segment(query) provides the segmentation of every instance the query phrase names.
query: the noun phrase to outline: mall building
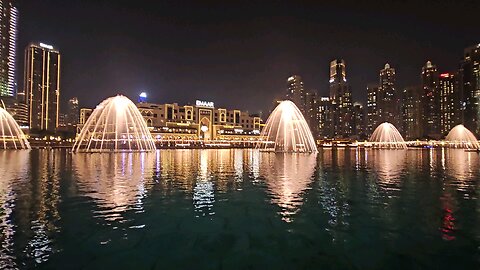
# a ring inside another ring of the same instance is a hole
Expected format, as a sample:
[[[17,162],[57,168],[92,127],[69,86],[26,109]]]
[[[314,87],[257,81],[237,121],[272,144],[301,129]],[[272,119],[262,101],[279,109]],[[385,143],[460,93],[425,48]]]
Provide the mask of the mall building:
[[[157,104],[145,102],[138,102],[136,105],[144,118],[151,131],[153,137],[159,141],[203,141],[256,142],[260,137],[260,133],[263,126],[261,118],[257,115],[252,115],[245,111],[237,110],[230,110],[222,108],[216,108],[212,102],[196,100],[195,105],[185,105],[181,106],[176,103],[166,104]]]

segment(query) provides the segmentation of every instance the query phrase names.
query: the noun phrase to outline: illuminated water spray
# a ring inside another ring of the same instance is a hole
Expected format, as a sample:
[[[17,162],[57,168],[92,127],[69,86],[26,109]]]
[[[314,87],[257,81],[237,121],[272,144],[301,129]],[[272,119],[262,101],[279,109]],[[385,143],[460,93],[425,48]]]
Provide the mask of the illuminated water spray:
[[[144,119],[135,105],[131,100],[124,96],[119,95],[105,100],[96,107],[92,114],[88,119],[77,138],[73,147],[73,151],[84,151],[88,152],[107,151],[152,151],[156,149],[154,141]]]
[[[31,149],[26,137],[13,117],[4,109],[0,105],[0,149]]]
[[[451,129],[451,130],[448,134],[445,140],[449,146],[456,148],[457,148],[480,149],[480,145],[474,134],[463,125],[460,124]]]
[[[257,148],[278,152],[317,152],[316,144],[309,127],[300,111],[292,101],[287,100],[281,102],[270,115],[260,136],[266,140],[257,145]]]
[[[406,143],[400,133],[394,125],[388,122],[384,122],[377,127],[371,136],[369,140],[372,143],[373,147],[379,148],[398,149],[406,149],[407,147]]]

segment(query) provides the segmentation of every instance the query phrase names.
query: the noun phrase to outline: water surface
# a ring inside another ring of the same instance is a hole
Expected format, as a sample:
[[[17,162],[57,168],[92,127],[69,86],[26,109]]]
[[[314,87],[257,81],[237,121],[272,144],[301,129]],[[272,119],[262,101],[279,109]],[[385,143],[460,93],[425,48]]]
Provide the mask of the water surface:
[[[263,153],[253,150],[160,150],[153,153],[73,154],[65,150],[0,151],[0,268],[87,269],[243,269],[247,268],[264,269],[322,268],[327,269],[478,269],[480,265],[480,154],[455,150],[367,150],[325,149],[316,155]]]

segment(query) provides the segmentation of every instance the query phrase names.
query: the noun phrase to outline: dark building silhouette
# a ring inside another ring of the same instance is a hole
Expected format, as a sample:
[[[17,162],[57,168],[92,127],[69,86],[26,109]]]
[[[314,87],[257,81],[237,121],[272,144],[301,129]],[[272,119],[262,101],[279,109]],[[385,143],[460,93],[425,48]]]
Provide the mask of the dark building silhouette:
[[[423,87],[420,85],[416,86],[407,87],[403,90],[402,103],[402,115],[403,121],[402,123],[403,135],[406,140],[411,140],[422,139],[424,132],[424,126],[422,121],[424,108],[423,107]]]
[[[421,78],[422,78],[423,98],[423,105],[424,109],[423,116],[424,132],[423,136],[427,138],[431,138],[438,139],[441,137],[440,124],[440,94],[438,84],[439,76],[436,65],[435,67],[429,60],[422,69]]]
[[[347,138],[353,135],[353,128],[352,124],[353,120],[353,106],[351,88],[347,81],[345,61],[341,59],[336,59],[330,62],[330,81],[329,79],[330,89],[331,115],[330,127],[333,138]]]
[[[479,103],[480,97],[480,44],[478,44],[473,46],[469,47],[464,50],[464,56],[461,62],[458,75],[459,86],[462,102],[462,121],[466,128],[475,133],[477,136],[480,135],[480,107]]]

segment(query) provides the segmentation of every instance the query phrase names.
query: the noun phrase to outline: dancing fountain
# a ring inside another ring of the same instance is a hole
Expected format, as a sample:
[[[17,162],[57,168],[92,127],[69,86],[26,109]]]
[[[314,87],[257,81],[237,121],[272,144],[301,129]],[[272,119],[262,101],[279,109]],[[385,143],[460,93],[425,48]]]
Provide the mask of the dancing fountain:
[[[463,125],[460,124],[451,129],[451,130],[446,137],[446,142],[448,146],[455,148],[479,149],[480,149],[480,145],[474,134]]]
[[[125,96],[117,95],[117,96],[108,98],[98,105],[86,122],[77,138],[73,147],[73,151],[95,152],[110,151],[152,151],[156,149],[154,141],[142,116],[133,102]]]
[[[30,149],[30,146],[25,135],[17,123],[11,115],[4,109],[0,106],[0,149]]]
[[[266,123],[266,127],[262,130],[261,137],[266,139],[258,144],[257,143],[257,148],[278,152],[301,152],[314,153],[318,152],[315,141],[302,113],[292,101],[287,100],[281,102],[270,115]]]
[[[375,149],[376,148],[399,149],[406,149],[407,146],[403,138],[395,126],[388,122],[384,122],[377,127],[371,136],[369,141]]]

